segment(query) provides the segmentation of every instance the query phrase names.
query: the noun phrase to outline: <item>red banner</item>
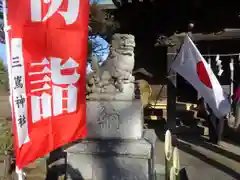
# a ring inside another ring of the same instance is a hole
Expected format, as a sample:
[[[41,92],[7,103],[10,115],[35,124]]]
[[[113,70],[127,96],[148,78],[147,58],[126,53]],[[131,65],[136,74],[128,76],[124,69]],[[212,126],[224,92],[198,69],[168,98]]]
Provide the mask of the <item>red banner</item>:
[[[8,25],[12,28],[9,32],[9,39],[11,59],[11,68],[10,72],[12,96],[12,106],[14,119],[14,123],[16,162],[19,169],[27,165],[27,164],[61,146],[86,136],[86,111],[85,88],[86,64],[88,29],[89,5],[89,0],[8,0]]]

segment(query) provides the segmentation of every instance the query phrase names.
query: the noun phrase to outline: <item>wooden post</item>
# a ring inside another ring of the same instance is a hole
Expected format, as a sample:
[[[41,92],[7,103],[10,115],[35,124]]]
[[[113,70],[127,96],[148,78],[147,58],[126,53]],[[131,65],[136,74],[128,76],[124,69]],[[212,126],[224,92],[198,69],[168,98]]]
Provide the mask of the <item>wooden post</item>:
[[[185,36],[179,37],[175,34],[171,37],[170,38],[172,43],[170,43],[175,45],[173,46],[169,46],[168,49],[168,54],[167,63],[168,69],[167,67],[169,74],[168,74],[167,93],[167,128],[170,129],[173,134],[173,135],[177,133],[176,130],[176,122],[177,118],[176,115],[176,111],[177,91],[177,73],[173,72],[170,68],[173,61],[174,61],[180,47],[182,41]],[[191,31],[194,26],[194,24],[193,23],[189,23],[188,27],[189,31],[188,34],[192,39],[192,35]],[[177,138],[174,136],[173,136],[173,137]]]
[[[168,47],[167,56],[167,69],[169,73],[168,75],[167,90],[167,127],[174,135],[176,131],[176,101],[177,93],[176,89],[177,81],[176,73],[170,69],[171,65],[174,60],[179,47],[180,47],[180,39],[175,36],[170,37],[172,44],[174,44],[174,46],[170,46]]]
[[[11,179],[10,175],[11,177],[10,173],[11,165],[11,154],[7,151],[5,151],[5,157],[4,164],[5,170],[4,175],[6,179],[6,180],[10,180]]]

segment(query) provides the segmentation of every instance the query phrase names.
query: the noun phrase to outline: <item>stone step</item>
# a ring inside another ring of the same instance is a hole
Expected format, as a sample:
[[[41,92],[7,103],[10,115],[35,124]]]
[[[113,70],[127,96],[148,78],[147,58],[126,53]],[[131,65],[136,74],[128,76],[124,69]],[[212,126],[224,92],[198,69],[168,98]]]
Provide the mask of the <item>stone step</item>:
[[[202,126],[203,127],[199,126],[191,127],[182,125],[176,128],[176,133],[179,134],[186,134],[193,135],[195,134],[200,135],[198,134],[204,135],[208,133],[207,128]]]

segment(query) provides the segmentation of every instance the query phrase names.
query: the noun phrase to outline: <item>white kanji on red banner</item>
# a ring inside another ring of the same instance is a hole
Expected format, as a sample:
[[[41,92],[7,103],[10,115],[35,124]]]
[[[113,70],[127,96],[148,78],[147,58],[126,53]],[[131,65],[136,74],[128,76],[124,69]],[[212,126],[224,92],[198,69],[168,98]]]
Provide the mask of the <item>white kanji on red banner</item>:
[[[36,80],[29,82],[32,84],[39,84],[37,83],[44,84],[42,88],[36,89],[31,89],[31,93],[38,92],[42,92],[41,96],[37,96],[33,95],[31,97],[32,119],[33,122],[36,122],[42,119],[63,114],[64,112],[69,113],[75,112],[77,109],[77,91],[78,93],[77,87],[73,85],[79,80],[80,76],[81,75],[77,73],[76,68],[80,65],[70,58],[61,66],[62,59],[53,57],[49,60],[45,58],[39,63],[32,63],[31,66],[44,66],[50,64],[51,69],[44,67],[42,72],[29,72],[29,76],[46,75],[40,80]],[[70,75],[62,75],[61,71],[67,69],[71,69],[75,67],[74,73]],[[44,91],[51,89],[52,93],[50,94]],[[67,106],[65,109],[63,101],[67,101]],[[60,85],[68,85],[65,89]],[[64,96],[64,91],[68,92],[65,98]],[[49,84],[49,82],[52,82],[52,88]],[[51,74],[51,78],[47,75],[45,74]]]
[[[77,73],[76,68],[80,65],[70,57],[65,63],[61,65],[62,59],[60,58],[51,57],[50,60],[44,58],[41,62],[37,63],[31,63],[31,67],[45,66],[41,72],[29,72],[28,75],[30,76],[34,76],[34,80],[30,81],[30,85],[37,85],[35,84],[44,85],[40,88],[34,89],[31,88],[31,93],[41,93],[41,96],[33,95],[30,96],[31,101],[30,108],[32,116],[31,118],[33,123],[35,123],[39,121],[53,116],[57,116],[63,114],[75,112],[77,109],[77,100],[78,88],[74,85],[79,79],[81,75]],[[19,146],[28,142],[29,142],[28,127],[26,93],[25,85],[24,68],[22,52],[22,38],[13,38],[11,41],[13,52],[12,57],[12,72],[14,76],[12,77],[13,87],[13,94],[14,110],[16,119],[18,135]],[[75,69],[71,75],[64,75],[60,72],[67,69]],[[68,102],[67,103],[67,107],[64,108],[64,101]],[[64,97],[64,91],[65,91],[68,96]],[[44,77],[41,79],[37,81],[38,77]],[[46,66],[50,64],[50,69]],[[62,85],[68,86],[63,88]],[[50,94],[48,90],[52,90]],[[48,74],[52,74],[49,77]]]
[[[5,26],[11,26],[11,31],[8,31],[9,45],[8,49],[10,58],[9,65],[9,75],[11,95],[10,97],[13,116],[13,121],[14,141],[16,160],[16,165],[20,170],[38,158],[42,157],[56,149],[67,144],[87,136],[86,115],[86,83],[85,78],[86,74],[87,44],[88,34],[86,33],[88,29],[89,9],[89,0],[8,0],[8,10],[7,14],[8,24]],[[19,12],[25,12],[20,15]]]
[[[34,22],[38,22],[45,21],[55,14],[55,13],[59,13],[64,19],[67,25],[72,24],[76,21],[79,13],[80,0],[68,0],[68,6],[66,11],[60,11],[59,9],[63,2],[63,0],[31,0],[31,20]],[[50,4],[48,10],[47,14],[43,17],[42,12],[42,1],[46,4]]]

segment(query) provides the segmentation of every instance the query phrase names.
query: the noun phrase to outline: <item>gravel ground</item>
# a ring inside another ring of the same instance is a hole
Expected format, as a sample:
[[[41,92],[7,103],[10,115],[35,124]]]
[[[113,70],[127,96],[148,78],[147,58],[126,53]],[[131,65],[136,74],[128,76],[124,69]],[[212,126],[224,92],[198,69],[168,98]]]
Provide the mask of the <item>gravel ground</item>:
[[[180,141],[179,145],[180,153],[180,158],[181,166],[186,168],[189,180],[240,180],[240,147],[233,146],[222,141],[223,146],[216,148],[219,152],[218,153],[198,145],[184,141]],[[159,140],[156,147],[157,160],[156,160],[158,164],[164,164],[164,143]],[[230,154],[233,155],[229,159]],[[197,142],[197,140],[194,141]]]

